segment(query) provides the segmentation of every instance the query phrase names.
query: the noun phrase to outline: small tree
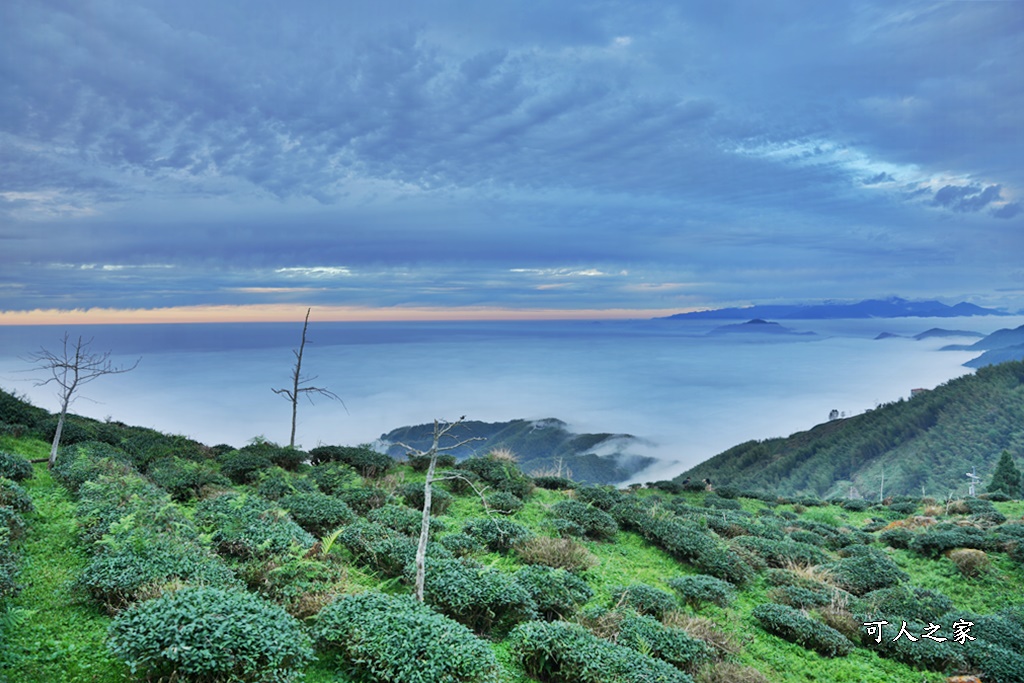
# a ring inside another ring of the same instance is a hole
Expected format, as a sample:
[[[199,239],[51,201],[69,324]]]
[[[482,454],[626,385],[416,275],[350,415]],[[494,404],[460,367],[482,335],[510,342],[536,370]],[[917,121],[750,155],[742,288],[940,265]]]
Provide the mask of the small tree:
[[[303,328],[300,346],[297,350],[293,350],[296,360],[292,373],[292,388],[271,389],[274,393],[284,396],[290,401],[292,409],[291,418],[291,428],[289,446],[294,449],[297,417],[297,407],[300,395],[305,395],[312,405],[312,395],[314,394],[340,401],[347,412],[347,408],[341,398],[333,392],[323,387],[308,385],[318,377],[303,377],[301,370],[309,318],[311,309],[308,307]]]
[[[1020,497],[1022,476],[1008,450],[1003,450],[990,483],[987,489],[989,493],[1000,491],[1015,499]]]
[[[433,483],[437,481],[461,477],[461,475],[451,474],[436,476],[435,472],[438,456],[457,449],[474,441],[482,440],[481,436],[468,438],[446,446],[441,445],[442,440],[448,437],[454,438],[451,432],[465,421],[465,415],[454,422],[434,419],[432,446],[426,451],[412,448],[404,444],[398,444],[407,449],[412,457],[429,458],[424,487],[424,499],[420,535],[415,560],[416,572],[415,597],[420,602],[424,602],[425,570],[425,561],[429,533]]]
[[[50,378],[37,382],[35,386],[42,386],[53,383],[57,385],[61,408],[48,462],[50,468],[54,465],[67,413],[70,405],[74,402],[76,393],[81,386],[102,376],[128,372],[136,368],[141,358],[129,366],[115,366],[111,360],[109,351],[98,353],[90,350],[93,339],[85,340],[80,336],[74,342],[66,331],[62,339],[62,346],[60,352],[52,352],[45,348],[29,355],[26,359],[40,369],[49,371]]]

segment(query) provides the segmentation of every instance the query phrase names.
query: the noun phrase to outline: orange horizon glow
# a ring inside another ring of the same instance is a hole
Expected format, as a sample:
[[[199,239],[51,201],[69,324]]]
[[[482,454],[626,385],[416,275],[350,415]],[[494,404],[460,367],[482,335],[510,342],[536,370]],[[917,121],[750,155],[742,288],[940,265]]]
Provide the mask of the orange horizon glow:
[[[526,321],[640,319],[666,316],[698,309],[511,309],[495,307],[404,307],[382,308],[321,305],[260,304],[256,305],[209,305],[140,309],[91,308],[87,309],[38,309],[27,311],[0,311],[0,326],[103,324],[241,323],[290,322],[301,319],[306,308],[314,308],[316,320],[324,322]]]

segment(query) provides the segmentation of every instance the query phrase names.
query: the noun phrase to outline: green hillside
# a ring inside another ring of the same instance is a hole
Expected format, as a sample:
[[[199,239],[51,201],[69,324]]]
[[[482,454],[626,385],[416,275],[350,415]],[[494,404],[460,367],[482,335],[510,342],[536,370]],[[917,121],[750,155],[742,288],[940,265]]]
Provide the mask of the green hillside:
[[[990,479],[1001,453],[1006,450],[1018,458],[1024,453],[1024,362],[1010,362],[978,369],[976,374],[962,377],[909,399],[887,404],[852,418],[834,420],[789,437],[747,442],[734,447],[702,463],[679,476],[676,481],[711,479],[715,484],[786,495],[849,496],[851,488],[868,498],[883,495],[927,495],[939,498],[967,493],[968,478],[964,475],[975,467],[984,487]]]
[[[324,447],[307,454],[259,441],[235,450],[112,423],[75,420],[77,440],[63,447],[53,470],[26,460],[46,457],[48,446],[26,423],[46,416],[7,395],[0,426],[0,632],[0,678],[19,683],[154,681],[269,681],[425,683],[429,681],[726,683],[903,681],[937,683],[953,672],[979,673],[987,683],[1024,681],[1024,502],[895,498],[874,507],[863,501],[827,504],[815,498],[734,497],[736,491],[673,487],[621,489],[577,485],[560,477],[527,477],[503,451],[470,458],[445,471],[461,475],[434,487],[424,604],[412,599],[413,556],[420,525],[424,475],[421,462],[401,463],[362,447]],[[884,621],[881,640],[864,625]]]

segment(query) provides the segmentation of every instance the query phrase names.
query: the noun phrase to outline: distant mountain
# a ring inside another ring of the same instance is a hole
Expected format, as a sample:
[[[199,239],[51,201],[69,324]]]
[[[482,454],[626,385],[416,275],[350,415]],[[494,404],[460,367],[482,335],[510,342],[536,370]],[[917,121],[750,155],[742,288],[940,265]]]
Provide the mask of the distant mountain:
[[[653,458],[630,453],[642,442],[630,434],[577,434],[569,431],[565,422],[552,418],[532,421],[520,419],[493,423],[470,421],[463,423],[453,435],[460,440],[472,438],[482,438],[452,452],[459,460],[500,448],[507,448],[517,456],[519,466],[528,474],[561,472],[565,476],[581,482],[612,484],[627,480],[635,473],[655,462]],[[432,423],[398,428],[380,437],[381,449],[399,460],[407,454],[398,442],[425,451],[431,446],[433,433]]]
[[[921,340],[928,338],[957,337],[972,337],[981,338],[985,336],[981,333],[975,331],[955,330],[950,330],[939,328],[932,328],[924,332],[914,335],[914,339]]]
[[[951,345],[941,348],[945,350],[983,351],[981,355],[963,364],[968,367],[977,368],[1013,360],[1024,360],[1024,325],[1016,328],[998,330],[971,345]]]
[[[847,319],[921,317],[950,317],[1004,315],[1009,314],[993,309],[989,309],[963,302],[950,306],[937,301],[912,302],[898,297],[882,300],[867,300],[849,304],[827,303],[816,305],[761,305],[738,308],[727,308],[676,314],[663,319],[736,319],[740,318],[811,319]]]
[[[951,490],[963,494],[968,483],[964,473],[975,467],[986,486],[1003,449],[1015,454],[1024,453],[1024,362],[1010,362],[986,367],[928,391],[919,392],[912,398],[891,403],[851,418],[835,419],[787,437],[742,443],[681,474],[676,480],[710,478],[716,486],[728,485],[744,490],[759,490],[785,495],[847,496],[852,488],[867,497],[878,496],[884,474],[884,494],[929,495],[944,499]]]
[[[707,335],[751,335],[796,336],[804,337],[811,336],[818,336],[813,332],[799,332],[775,322],[771,322],[761,319],[753,319],[743,323],[717,327],[710,331]]]

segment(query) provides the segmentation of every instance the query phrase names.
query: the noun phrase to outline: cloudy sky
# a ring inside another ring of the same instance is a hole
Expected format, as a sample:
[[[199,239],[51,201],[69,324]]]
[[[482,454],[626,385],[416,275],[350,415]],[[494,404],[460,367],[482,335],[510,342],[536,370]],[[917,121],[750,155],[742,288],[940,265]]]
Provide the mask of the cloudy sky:
[[[5,0],[0,5],[0,323],[61,320],[294,319],[302,306],[316,306],[320,318],[641,315],[740,304],[900,296],[1024,309],[1024,1],[692,2],[625,0],[537,2],[305,0],[289,3],[192,0]]]

